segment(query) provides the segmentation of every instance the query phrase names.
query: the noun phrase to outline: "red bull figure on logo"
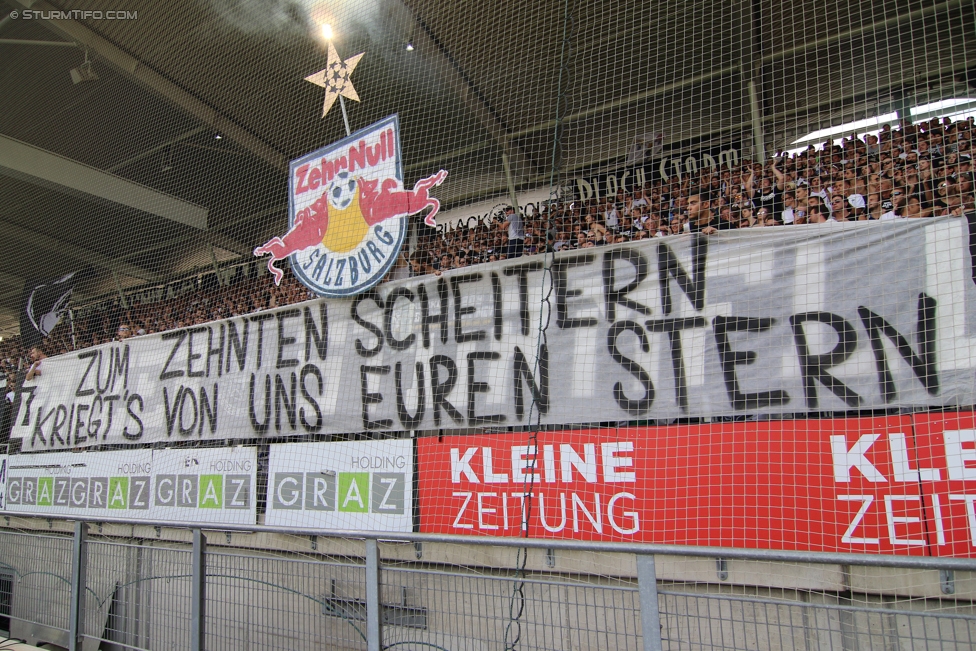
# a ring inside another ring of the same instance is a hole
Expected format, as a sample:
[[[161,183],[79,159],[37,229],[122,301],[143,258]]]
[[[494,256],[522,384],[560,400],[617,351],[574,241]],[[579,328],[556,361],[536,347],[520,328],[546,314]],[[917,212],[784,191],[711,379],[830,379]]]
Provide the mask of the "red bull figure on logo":
[[[387,219],[398,218],[418,213],[428,207],[433,208],[424,220],[429,227],[435,227],[434,218],[440,207],[440,202],[428,194],[429,189],[440,185],[448,175],[445,169],[418,181],[412,190],[399,190],[396,179],[372,180],[348,177],[345,188],[333,184],[311,205],[296,213],[293,225],[285,235],[275,237],[253,251],[255,256],[271,255],[267,266],[279,286],[284,271],[274,266],[274,262],[284,259],[295,253],[320,244],[335,252],[344,253],[352,250],[362,242],[371,227]]]

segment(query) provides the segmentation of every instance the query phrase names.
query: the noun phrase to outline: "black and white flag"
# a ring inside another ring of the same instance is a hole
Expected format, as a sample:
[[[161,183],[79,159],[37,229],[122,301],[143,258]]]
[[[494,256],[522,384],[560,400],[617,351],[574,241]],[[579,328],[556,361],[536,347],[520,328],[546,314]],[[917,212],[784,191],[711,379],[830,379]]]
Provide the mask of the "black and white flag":
[[[54,280],[29,281],[25,284],[20,332],[23,344],[28,348],[38,345],[43,341],[60,321],[68,307],[68,303],[80,276],[79,272],[73,272]]]

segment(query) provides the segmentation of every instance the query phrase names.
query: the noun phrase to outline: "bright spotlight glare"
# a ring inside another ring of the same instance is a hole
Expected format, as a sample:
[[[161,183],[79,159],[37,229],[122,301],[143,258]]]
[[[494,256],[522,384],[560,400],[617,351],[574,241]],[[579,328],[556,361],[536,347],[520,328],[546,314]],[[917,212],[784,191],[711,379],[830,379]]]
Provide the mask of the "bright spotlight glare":
[[[414,47],[411,42],[410,44],[409,41],[406,46],[406,51],[413,51],[414,49]]]
[[[333,33],[332,28],[330,24],[324,23],[326,24],[322,24],[322,34],[325,39],[330,40],[333,38]]]

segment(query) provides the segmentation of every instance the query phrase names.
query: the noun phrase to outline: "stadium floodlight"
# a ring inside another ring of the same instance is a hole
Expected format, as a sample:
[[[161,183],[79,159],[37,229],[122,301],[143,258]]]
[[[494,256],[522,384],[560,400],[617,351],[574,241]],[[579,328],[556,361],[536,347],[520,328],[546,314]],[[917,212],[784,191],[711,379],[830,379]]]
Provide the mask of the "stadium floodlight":
[[[78,84],[83,82],[96,81],[100,78],[93,69],[87,50],[85,50],[85,58],[83,63],[79,66],[70,70],[70,75],[74,84]]]
[[[938,112],[962,105],[968,105],[976,103],[976,98],[972,97],[957,97],[915,106],[910,109],[910,113],[913,117],[922,114]]]

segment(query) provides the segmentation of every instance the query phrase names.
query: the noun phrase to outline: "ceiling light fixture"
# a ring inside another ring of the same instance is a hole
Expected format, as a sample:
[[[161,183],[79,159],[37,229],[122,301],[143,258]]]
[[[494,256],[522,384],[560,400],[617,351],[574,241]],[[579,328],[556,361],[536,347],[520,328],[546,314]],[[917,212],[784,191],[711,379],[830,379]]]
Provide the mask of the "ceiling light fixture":
[[[223,137],[220,133],[216,133],[215,135],[215,139],[217,140],[221,140]]]
[[[411,42],[408,42],[405,47],[406,51],[410,52],[414,50],[415,49]]]
[[[173,169],[172,150],[172,146],[167,146],[164,153],[161,169],[162,172],[166,172]]]
[[[97,81],[99,78],[95,72],[89,59],[89,55],[88,50],[85,50],[84,61],[79,67],[71,69],[69,73],[74,84],[91,81]]]

